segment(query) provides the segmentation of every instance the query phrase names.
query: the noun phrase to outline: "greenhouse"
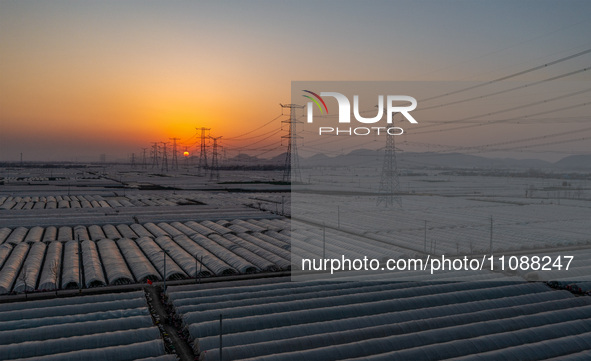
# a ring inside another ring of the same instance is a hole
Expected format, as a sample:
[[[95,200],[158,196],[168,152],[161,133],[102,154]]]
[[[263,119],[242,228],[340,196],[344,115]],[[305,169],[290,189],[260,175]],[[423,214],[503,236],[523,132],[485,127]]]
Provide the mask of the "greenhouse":
[[[570,292],[553,290],[542,283],[532,284],[500,278],[488,281],[440,283],[388,282],[271,282],[267,283],[246,281],[226,287],[221,286],[198,290],[195,286],[169,287],[171,301],[180,315],[193,342],[194,349],[205,360],[219,360],[219,314],[223,316],[223,359],[232,360],[379,360],[441,359],[442,355],[446,358],[457,358],[494,360],[518,355],[525,350],[538,356],[547,351],[546,344],[553,344],[551,357],[571,356],[575,359],[591,345],[588,340],[591,329],[591,298],[575,297]]]
[[[130,292],[118,294],[108,294],[0,304],[0,355],[3,360],[21,359],[32,360],[106,360],[130,360],[141,358],[167,356],[159,329],[155,327],[143,292]]]

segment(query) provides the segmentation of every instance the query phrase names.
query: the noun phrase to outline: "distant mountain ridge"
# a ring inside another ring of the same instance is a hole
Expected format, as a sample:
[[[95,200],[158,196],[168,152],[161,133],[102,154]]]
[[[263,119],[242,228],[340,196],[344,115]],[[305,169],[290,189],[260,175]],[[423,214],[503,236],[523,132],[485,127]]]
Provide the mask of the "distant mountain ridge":
[[[591,155],[574,155],[568,156],[554,163],[537,159],[489,158],[480,156],[457,153],[443,153],[423,152],[419,153],[407,152],[399,152],[397,156],[398,167],[411,169],[432,168],[461,168],[498,169],[537,169],[587,171],[591,171]],[[300,157],[300,166],[305,167],[382,167],[384,150],[356,149],[346,154],[331,156],[319,153],[309,157]],[[227,159],[226,165],[246,165],[280,166],[285,163],[286,153],[282,153],[272,158],[265,159],[243,154]]]

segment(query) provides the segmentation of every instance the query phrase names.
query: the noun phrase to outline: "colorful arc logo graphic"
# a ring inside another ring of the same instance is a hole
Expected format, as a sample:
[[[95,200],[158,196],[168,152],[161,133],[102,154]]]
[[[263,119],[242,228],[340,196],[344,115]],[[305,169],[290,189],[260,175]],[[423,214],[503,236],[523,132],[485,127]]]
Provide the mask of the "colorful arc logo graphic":
[[[328,115],[328,112],[327,107],[321,96],[311,91],[307,90],[302,90],[312,95],[320,101],[324,107],[324,109]],[[315,99],[314,98],[307,95],[302,95],[305,97],[311,100],[317,105],[321,112],[322,115],[323,113],[323,109],[319,102]]]

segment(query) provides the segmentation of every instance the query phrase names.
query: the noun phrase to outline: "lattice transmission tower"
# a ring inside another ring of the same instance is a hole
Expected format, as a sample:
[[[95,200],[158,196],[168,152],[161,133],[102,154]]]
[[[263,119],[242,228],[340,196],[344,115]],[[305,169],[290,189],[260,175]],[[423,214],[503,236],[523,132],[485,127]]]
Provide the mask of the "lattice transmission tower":
[[[215,179],[215,180],[219,181],[220,177],[219,171],[218,152],[218,145],[217,141],[223,137],[221,136],[217,137],[213,137],[209,136],[209,138],[213,140],[213,149],[211,166],[210,177],[210,181]]]
[[[377,199],[377,204],[379,207],[382,203],[387,207],[393,207],[395,202],[401,207],[401,200],[399,194],[399,179],[396,156],[395,139],[395,135],[391,135],[387,132],[386,139],[386,145],[384,153],[384,157],[379,190],[379,195]],[[389,124],[386,128],[387,131],[391,128],[395,128],[393,124]]]
[[[198,175],[202,175],[202,171],[207,169],[208,165],[207,158],[207,152],[206,139],[208,138],[208,134],[206,137],[206,132],[210,132],[208,131],[212,129],[210,128],[200,127],[202,128],[196,128],[196,130],[201,131],[200,155],[199,159],[198,170]]]
[[[152,164],[151,168],[157,168],[158,166],[159,161],[158,152],[158,143],[156,142],[154,142],[152,146],[151,154],[152,156]]]
[[[162,162],[161,171],[164,172],[168,172],[168,167],[167,148],[167,142],[161,142],[162,144]]]
[[[296,123],[303,123],[297,120],[296,115],[296,109],[304,108],[304,106],[293,104],[280,104],[282,108],[290,108],[290,119],[281,122],[288,124],[289,129],[287,135],[281,137],[288,140],[287,149],[284,169],[283,178],[283,182],[301,182],[301,174],[299,166],[299,159],[297,145],[297,140],[298,138],[296,130]]]
[[[148,148],[142,148],[143,153],[142,160],[142,169],[146,169],[147,167],[147,162],[146,153]]]
[[[170,138],[168,139],[173,141],[172,156],[172,169],[174,170],[178,170],[179,166],[178,164],[177,147],[177,140],[180,140],[180,138],[179,138],[173,137],[175,138]]]

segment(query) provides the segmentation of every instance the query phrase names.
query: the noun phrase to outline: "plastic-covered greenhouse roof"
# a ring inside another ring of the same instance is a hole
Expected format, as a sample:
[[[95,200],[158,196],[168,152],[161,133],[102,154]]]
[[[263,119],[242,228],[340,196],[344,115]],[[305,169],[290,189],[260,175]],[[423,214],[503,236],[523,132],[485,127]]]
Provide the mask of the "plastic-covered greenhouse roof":
[[[414,360],[451,358],[466,359],[540,359],[542,355],[578,358],[585,356],[591,345],[591,297],[576,297],[569,292],[554,290],[541,283],[527,283],[500,279],[471,282],[334,282],[312,281],[308,282],[236,283],[230,287],[221,286],[204,289],[189,286],[169,287],[170,298],[190,333],[195,351],[205,360],[219,360],[219,314],[223,316],[223,358],[230,360],[319,360]],[[521,357],[522,353],[535,356]]]
[[[291,269],[290,245],[286,241],[288,236],[275,232],[284,229],[278,226],[288,227],[288,223],[250,220],[214,221],[165,222],[138,224],[119,224],[34,227],[0,228],[0,294],[97,287],[138,282],[143,284],[147,280],[162,280],[164,271],[164,259],[166,256],[166,279],[177,279],[287,270]]]
[[[136,292],[75,297],[0,304],[0,359],[7,360],[117,360],[125,361],[152,357],[166,356],[159,329],[153,325],[144,292]],[[162,360],[171,359],[166,357]]]

